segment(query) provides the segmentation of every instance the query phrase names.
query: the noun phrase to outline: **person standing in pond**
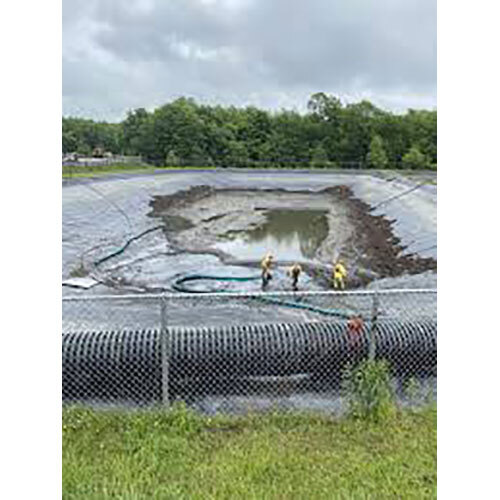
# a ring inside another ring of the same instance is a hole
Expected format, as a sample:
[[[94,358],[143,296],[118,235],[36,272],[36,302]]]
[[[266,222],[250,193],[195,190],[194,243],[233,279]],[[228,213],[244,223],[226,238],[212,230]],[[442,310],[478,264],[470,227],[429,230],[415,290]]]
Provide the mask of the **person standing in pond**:
[[[302,268],[299,263],[295,263],[291,268],[289,268],[287,273],[292,279],[292,287],[294,291],[297,291],[298,287],[298,280],[302,272]]]
[[[345,288],[347,275],[347,271],[342,261],[339,260],[334,266],[333,273],[333,285],[335,289],[339,289],[344,290]]]
[[[271,269],[271,267],[273,263],[273,256],[271,253],[267,253],[265,257],[262,259],[261,264],[262,289],[265,289],[268,283],[272,278]]]

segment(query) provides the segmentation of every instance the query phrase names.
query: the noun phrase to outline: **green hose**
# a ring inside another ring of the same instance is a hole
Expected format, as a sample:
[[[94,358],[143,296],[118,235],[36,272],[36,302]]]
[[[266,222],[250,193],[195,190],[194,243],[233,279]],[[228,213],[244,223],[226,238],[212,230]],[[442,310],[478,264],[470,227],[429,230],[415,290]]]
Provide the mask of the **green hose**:
[[[235,281],[239,282],[254,281],[262,279],[257,276],[234,277],[226,276],[200,275],[202,274],[193,274],[191,275],[184,276],[175,280],[172,286],[173,289],[179,292],[188,293],[210,293],[210,291],[202,291],[192,290],[181,285],[189,281],[203,280],[224,281]]]
[[[98,260],[94,261],[94,266],[98,266],[109,259],[118,255],[124,252],[131,242],[138,239],[147,234],[152,232],[163,228],[163,226],[155,226],[155,227],[148,229],[133,237],[128,239],[122,247]]]
[[[348,319],[357,313],[353,311],[344,311],[337,309],[326,309],[317,307],[307,303],[296,301],[284,300],[276,298],[258,296],[253,298],[260,301],[271,304],[281,306],[312,311],[323,315],[340,317]],[[173,289],[182,293],[212,293],[212,290],[203,291],[197,290],[192,290],[184,286],[183,283],[200,280],[227,281],[243,282],[260,280],[261,276],[246,276],[242,277],[222,276],[195,274],[180,277],[175,280],[172,286]]]
[[[177,291],[183,293],[211,293],[211,291],[202,291],[192,290],[183,286],[183,283],[190,281],[203,280],[244,282],[261,280],[261,276],[248,276],[240,277],[193,274],[177,278],[173,283],[172,288]],[[266,297],[254,297],[254,299],[270,304],[299,309],[307,310],[324,315],[342,317],[348,319],[354,315],[354,311],[347,312],[336,309],[325,309],[313,306],[309,304],[297,301],[290,301]],[[155,226],[127,240],[123,246],[98,260],[93,262],[96,267],[111,258],[123,253],[132,241],[136,240],[149,233],[162,228],[164,226]]]

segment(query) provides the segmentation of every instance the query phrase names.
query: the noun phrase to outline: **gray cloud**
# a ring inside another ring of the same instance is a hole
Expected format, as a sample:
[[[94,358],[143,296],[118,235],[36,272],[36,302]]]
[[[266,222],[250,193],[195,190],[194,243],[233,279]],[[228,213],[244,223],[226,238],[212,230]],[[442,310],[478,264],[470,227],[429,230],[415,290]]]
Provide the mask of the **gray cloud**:
[[[385,108],[400,110],[410,107],[433,107],[436,102],[436,0],[380,0],[376,2],[361,0],[311,0],[307,2],[287,0],[130,0],[126,2],[107,0],[65,0],[63,8],[63,110],[65,114],[89,116],[100,119],[122,119],[127,109],[142,107],[152,108],[181,95],[191,96],[203,102],[242,105],[252,104],[268,108],[304,108],[311,93],[322,91],[338,95],[347,100],[366,98]]]

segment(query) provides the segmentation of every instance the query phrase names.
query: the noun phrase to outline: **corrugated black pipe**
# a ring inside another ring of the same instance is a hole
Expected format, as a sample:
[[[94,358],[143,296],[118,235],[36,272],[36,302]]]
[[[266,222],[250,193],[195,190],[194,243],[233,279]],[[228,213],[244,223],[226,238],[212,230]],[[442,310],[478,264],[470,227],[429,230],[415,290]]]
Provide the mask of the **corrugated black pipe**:
[[[248,390],[262,378],[303,376],[318,387],[337,380],[345,367],[366,357],[369,351],[370,324],[366,324],[358,341],[349,336],[346,330],[346,321],[336,321],[287,324],[265,324],[203,328],[167,328],[163,362],[160,330],[105,332],[88,332],[63,334],[63,400],[72,401],[132,402],[138,404],[149,404],[162,401],[162,394],[166,391],[170,399],[181,395],[214,394],[222,388],[228,392]],[[373,334],[376,346],[375,357],[388,360],[394,374],[400,376],[427,376],[436,374],[436,321],[411,321],[379,320]]]

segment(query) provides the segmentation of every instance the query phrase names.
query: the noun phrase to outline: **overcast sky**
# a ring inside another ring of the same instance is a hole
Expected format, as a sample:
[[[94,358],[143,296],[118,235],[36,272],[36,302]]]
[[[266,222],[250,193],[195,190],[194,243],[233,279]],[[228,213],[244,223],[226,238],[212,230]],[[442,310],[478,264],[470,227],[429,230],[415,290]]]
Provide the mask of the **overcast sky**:
[[[140,107],[152,109],[180,96],[190,96],[204,103],[242,106],[251,105],[269,109],[282,108],[304,110],[310,94],[321,91],[339,96],[346,102],[368,99],[384,109],[402,111],[408,108],[436,108],[436,0],[100,0],[63,0],[63,112],[65,116],[78,116],[115,121],[123,119],[128,110]]]

